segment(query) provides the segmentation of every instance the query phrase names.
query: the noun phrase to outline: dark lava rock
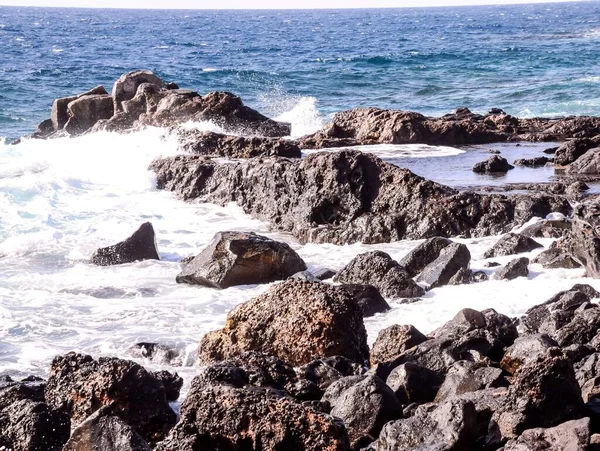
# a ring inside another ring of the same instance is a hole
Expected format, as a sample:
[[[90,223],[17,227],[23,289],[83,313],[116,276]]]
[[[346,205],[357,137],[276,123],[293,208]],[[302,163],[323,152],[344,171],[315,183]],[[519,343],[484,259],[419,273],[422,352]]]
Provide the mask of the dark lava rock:
[[[567,141],[556,150],[554,159],[556,164],[564,166],[568,165],[574,162],[584,155],[588,150],[598,146],[599,140],[595,139],[582,138],[580,139],[575,139]]]
[[[585,267],[587,276],[594,278],[600,278],[600,237],[594,229],[589,223],[577,220],[573,222],[573,226],[571,232],[562,240],[555,246],[563,249],[570,254]]]
[[[494,278],[498,280],[511,280],[515,279],[519,277],[527,277],[529,274],[528,266],[529,264],[529,259],[522,257],[521,258],[515,259],[510,262],[504,267],[495,273]]]
[[[520,319],[521,324],[527,333],[544,333],[553,334],[572,320],[581,306],[589,305],[590,299],[588,295],[576,289],[560,292],[549,300],[542,304],[534,306],[527,311],[525,316]]]
[[[375,286],[380,292],[384,296],[392,298],[415,297],[419,297],[424,295],[426,291],[413,281],[401,265],[400,265],[387,254],[381,251],[373,251],[358,255],[344,268],[338,272],[334,278],[334,281],[342,283],[352,283],[369,284]]]
[[[385,162],[375,156],[355,151],[313,153],[302,159],[267,158],[239,160],[235,162],[219,163],[197,155],[180,155],[156,160],[151,167],[157,174],[158,187],[176,192],[183,199],[225,204],[235,201],[247,213],[270,223],[274,229],[292,233],[302,242],[345,244],[359,242],[370,244],[408,239],[419,239],[437,236],[486,236],[504,233],[536,216],[545,216],[552,212],[570,213],[571,207],[567,199],[552,195],[518,195],[509,197],[496,194],[484,195],[471,192],[462,192],[421,178],[409,171]],[[277,193],[278,201],[273,203],[273,193]]]
[[[162,382],[165,388],[165,392],[167,401],[171,402],[175,402],[179,399],[180,391],[183,385],[183,379],[176,373],[172,373],[168,371],[163,370],[151,373],[154,377]]]
[[[558,149],[558,147],[553,147],[542,150],[544,151],[542,152],[546,154],[554,155]]]
[[[336,272],[327,268],[322,268],[315,271],[314,272],[314,276],[318,279],[322,281],[326,280],[331,279],[336,275]]]
[[[152,224],[148,222],[141,225],[140,228],[125,240],[109,247],[98,249],[91,258],[91,263],[101,266],[115,265],[133,262],[143,260],[159,260],[160,258],[157,252],[155,234]]]
[[[512,346],[507,349],[501,362],[500,367],[510,374],[515,374],[518,369],[525,364],[536,360],[541,356],[545,356],[549,349],[558,347],[558,343],[546,334],[532,334],[522,336],[517,338]]]
[[[399,451],[432,450],[465,451],[474,449],[478,429],[477,412],[473,402],[461,400],[450,400],[437,406],[432,404],[419,406],[410,418],[388,423],[384,427],[377,441],[367,448],[368,451]]]
[[[102,358],[95,360],[90,356],[72,353],[54,358],[50,369],[50,375],[45,391],[45,396],[48,404],[69,414],[74,424],[79,424],[101,407],[111,405],[115,414],[132,427],[148,442],[154,443],[164,437],[170,428],[175,424],[176,416],[167,401],[167,391],[161,381],[136,363],[115,358]]]
[[[308,282],[313,282],[315,283],[322,282],[314,276],[310,271],[306,270],[297,273],[289,277],[296,280],[298,280]]]
[[[70,419],[66,414],[46,404],[44,398],[44,382],[35,378],[30,378],[17,382],[6,376],[0,379],[0,448],[15,451],[60,451],[69,438],[70,432]]]
[[[217,386],[207,385],[197,377],[193,382],[189,393],[181,408],[181,419],[171,431],[168,438],[157,446],[156,451],[189,451],[218,449],[223,450],[245,449],[270,451],[300,449],[308,451],[346,451],[350,449],[348,437],[344,426],[340,421],[304,405],[298,403],[274,390],[258,388],[237,388],[229,386]]]
[[[567,220],[542,220],[526,228],[520,232],[520,235],[532,238],[559,238],[565,235],[567,231],[571,229],[571,222]]]
[[[253,137],[247,137],[221,134],[212,132],[205,132],[194,129],[188,130],[182,129],[178,129],[176,134],[183,150],[197,154],[233,158],[247,158],[275,156],[293,158],[300,158],[301,154],[301,150],[295,142],[289,140],[277,138]]]
[[[298,376],[313,382],[317,384],[323,390],[328,388],[331,384],[344,377],[353,376],[361,376],[365,371],[364,367],[340,356],[329,357],[330,358],[317,359],[296,369]]]
[[[485,264],[486,269],[487,268],[492,268],[501,266],[500,263],[496,262],[489,262]]]
[[[361,310],[357,303],[344,289],[326,284],[302,282],[291,279],[274,286],[267,292],[239,306],[229,313],[225,326],[222,330],[211,332],[202,339],[199,348],[200,361],[208,363],[231,358],[245,351],[254,350],[272,354],[294,365],[302,365],[320,357],[335,356],[344,356],[357,363],[362,363],[368,360],[368,348]]]
[[[340,392],[333,387],[326,392],[324,397],[332,406],[331,415],[342,420],[347,429],[352,446],[364,441],[366,437],[377,437],[383,426],[387,423],[402,417],[402,408],[393,391],[377,376],[370,375]]]
[[[596,304],[584,304],[576,310],[574,315],[570,322],[559,328],[556,332],[552,334],[553,337],[561,347],[565,347],[576,344],[581,345],[589,343],[597,333],[600,328],[600,307]]]
[[[371,364],[376,365],[377,363],[389,361],[401,354],[405,351],[426,341],[427,337],[411,325],[394,325],[380,331],[371,350]]]
[[[151,448],[147,442],[119,417],[113,414],[111,406],[104,406],[94,413],[75,429],[69,440],[64,447],[62,451],[90,451],[94,450],[111,451],[151,451]]]
[[[290,246],[285,243],[278,242],[251,232],[219,232],[213,238],[206,248],[187,265],[183,269],[176,279],[178,283],[188,283],[223,289],[238,285],[269,283],[275,281],[285,279],[301,271],[306,270],[306,264]]]
[[[508,384],[503,375],[503,371],[499,368],[490,367],[468,361],[458,361],[449,369],[444,380],[435,397],[435,401],[439,402],[468,393],[486,389],[507,386]]]
[[[462,268],[449,280],[448,285],[460,285],[465,284],[478,283],[486,281],[490,278],[488,276],[484,271],[479,271],[475,272],[470,269]]]
[[[589,418],[584,418],[577,420],[569,421],[552,428],[538,428],[526,430],[517,438],[506,443],[504,447],[504,451],[537,451],[545,449],[577,451],[587,451],[590,440],[590,422]]]
[[[348,293],[348,295],[356,300],[361,310],[364,318],[369,317],[376,315],[375,314],[384,312],[391,309],[389,305],[374,286],[370,285],[354,284],[346,284],[339,287]]]
[[[529,237],[518,233],[510,233],[505,235],[491,248],[484,253],[484,258],[490,258],[504,256],[528,252],[544,246]]]
[[[477,163],[473,168],[473,172],[480,173],[505,173],[514,168],[514,166],[510,165],[506,159],[497,155],[493,155],[485,161]]]
[[[434,237],[427,240],[409,252],[399,263],[403,267],[410,277],[414,277],[423,271],[424,268],[436,260],[439,256],[441,251],[452,243],[449,239],[441,237]]]
[[[513,166],[535,167],[544,166],[549,163],[553,163],[555,161],[551,158],[546,157],[542,156],[526,159],[518,159],[513,162]]]
[[[570,254],[559,248],[551,248],[540,253],[531,263],[541,264],[546,269],[552,269],[563,268],[567,269],[580,268],[582,265]]]
[[[394,392],[401,404],[406,405],[414,403],[420,404],[433,401],[443,379],[438,374],[424,367],[409,362],[400,365],[392,370],[391,374],[386,378],[386,383]]]
[[[467,269],[471,259],[471,255],[465,244],[453,243],[442,249],[436,260],[425,267],[421,274],[418,276],[417,281],[422,282],[433,288],[439,287],[445,285],[461,270]]]
[[[600,175],[600,146],[589,150],[582,156],[568,166],[565,173],[576,175]]]

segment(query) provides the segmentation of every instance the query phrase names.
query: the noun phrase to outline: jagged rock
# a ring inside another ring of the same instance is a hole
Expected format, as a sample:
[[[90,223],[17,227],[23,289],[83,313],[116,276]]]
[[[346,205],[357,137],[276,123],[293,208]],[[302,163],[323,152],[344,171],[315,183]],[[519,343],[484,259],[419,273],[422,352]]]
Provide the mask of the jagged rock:
[[[231,358],[245,351],[255,350],[272,354],[294,365],[302,365],[319,357],[336,356],[344,356],[355,362],[362,363],[368,359],[368,349],[361,311],[356,301],[344,290],[327,284],[302,282],[291,279],[274,286],[266,293],[240,305],[229,314],[224,329],[204,335],[199,347],[199,354],[201,362],[212,362]]]
[[[0,448],[15,451],[60,451],[69,438],[70,432],[70,421],[68,416],[62,412],[46,404],[44,398],[44,382],[35,378],[28,378],[19,382],[14,381],[9,377],[5,376],[0,379]]]
[[[140,70],[121,75],[121,77],[113,84],[112,97],[114,101],[114,111],[117,112],[124,111],[122,103],[133,99],[138,91],[139,85],[146,84],[154,86],[159,89],[166,89],[168,84],[149,70]]]
[[[431,450],[465,451],[473,449],[478,435],[478,422],[476,408],[472,402],[461,400],[450,400],[439,405],[424,405],[417,408],[415,414],[410,418],[388,423],[384,426],[378,440],[369,447],[367,451],[398,451]]]
[[[402,408],[392,390],[377,376],[371,375],[364,378],[341,391],[330,389],[325,393],[324,397],[332,406],[331,415],[342,420],[346,426],[352,447],[364,442],[366,437],[377,437],[383,426],[390,421],[402,418]]]
[[[589,150],[583,155],[574,162],[569,165],[566,170],[566,173],[570,174],[583,175],[596,175],[600,174],[600,146]]]
[[[106,120],[111,118],[114,114],[112,98],[108,95],[96,94],[98,95],[86,95],[70,102],[67,108],[69,118],[64,128],[68,133],[78,135],[90,129],[100,120]]]
[[[552,336],[562,348],[575,344],[583,345],[589,343],[594,337],[600,328],[600,307],[596,304],[584,304],[576,310],[574,315],[570,322],[559,328]]]
[[[75,429],[69,440],[64,446],[63,451],[151,451],[149,444],[125,422],[114,414],[110,406],[104,406],[94,413]]]
[[[449,369],[447,374],[435,397],[435,402],[439,402],[471,392],[475,392],[483,389],[500,387],[509,385],[504,378],[502,369],[486,366],[482,366],[476,363],[467,361],[458,361]]]
[[[354,298],[358,304],[362,312],[364,318],[374,316],[375,314],[384,312],[391,309],[389,305],[374,286],[370,285],[354,284],[343,284],[340,288],[346,291],[350,297]]]
[[[390,298],[415,297],[423,296],[426,292],[412,280],[402,266],[401,266],[386,253],[379,251],[371,251],[357,256],[344,268],[338,272],[334,278],[334,281],[347,284],[352,283],[370,284],[376,287],[382,295]]]
[[[439,256],[441,251],[452,243],[449,239],[441,237],[435,237],[427,239],[427,240],[409,252],[399,263],[406,271],[410,277],[415,277],[422,272],[424,268],[436,260]]]
[[[275,281],[285,279],[301,271],[306,270],[306,264],[290,246],[285,243],[278,242],[251,232],[219,232],[213,238],[206,248],[187,265],[183,269],[176,279],[178,283],[194,284],[223,289],[238,285],[269,283]]]
[[[162,382],[162,383],[165,388],[165,393],[167,401],[171,402],[175,402],[179,399],[180,391],[183,385],[183,378],[176,373],[172,373],[164,370],[151,373],[155,378]]]
[[[442,249],[436,260],[425,267],[421,274],[418,276],[417,281],[422,282],[433,288],[439,287],[445,285],[461,270],[467,269],[471,259],[471,255],[466,245],[458,243],[453,243]]]
[[[484,253],[484,258],[490,258],[504,256],[528,252],[544,246],[529,237],[518,233],[510,233],[505,235],[491,248]]]
[[[538,428],[526,430],[516,439],[508,441],[504,448],[504,451],[536,451],[544,449],[578,451],[587,451],[590,440],[590,422],[589,418],[584,418],[577,420],[569,421],[552,428]]]
[[[473,172],[478,173],[505,173],[514,168],[514,166],[510,165],[506,159],[497,155],[493,155],[485,161],[477,163],[473,168]]]
[[[582,138],[580,139],[573,139],[568,141],[563,144],[556,150],[554,158],[556,164],[564,166],[568,165],[574,162],[586,153],[590,149],[597,147],[600,140],[596,139]]]
[[[336,275],[336,272],[327,268],[322,268],[320,269],[319,269],[314,272],[314,276],[318,279],[322,281],[326,280],[331,279]]]
[[[378,363],[389,361],[401,354],[405,351],[426,341],[427,337],[411,325],[394,325],[380,331],[373,345],[371,352],[371,364],[375,365]]]
[[[364,367],[340,356],[328,357],[330,358],[317,359],[296,369],[298,376],[316,383],[321,389],[325,390],[332,384],[343,377],[354,376],[361,376],[365,371]]]
[[[460,285],[465,284],[478,283],[486,281],[490,278],[488,276],[484,271],[479,271],[475,272],[470,269],[466,268],[462,268],[448,281],[448,285]]]
[[[588,185],[581,181],[576,181],[571,184],[566,188],[565,193],[568,197],[578,201],[582,197],[584,192],[590,189]]]
[[[53,103],[51,117],[52,131],[62,130],[70,118],[68,109],[68,105],[78,99],[86,96],[99,95],[106,95],[108,94],[103,86],[98,86],[87,92],[76,96],[75,96],[56,99]],[[48,128],[46,132],[50,131]],[[47,136],[50,133],[46,133]]]
[[[544,156],[537,157],[526,159],[518,159],[513,162],[513,166],[535,167],[544,166],[549,163],[553,163],[554,162],[553,158],[544,157]]]
[[[154,364],[162,365],[181,366],[182,364],[182,351],[183,350],[157,343],[147,342],[141,342],[135,344],[129,351],[131,356],[138,359],[143,358],[150,360]]]
[[[571,222],[567,220],[542,220],[526,228],[520,232],[520,235],[532,238],[536,237],[539,238],[559,238],[565,235],[566,231],[571,229]]]
[[[74,424],[79,424],[101,407],[111,404],[115,414],[136,430],[147,442],[154,443],[162,438],[175,423],[177,417],[167,402],[167,392],[162,382],[136,363],[115,358],[101,358],[94,360],[91,356],[73,353],[55,357],[50,368],[50,374],[44,394],[49,405],[69,413]]]
[[[139,229],[132,234],[129,238],[112,246],[99,249],[95,252],[91,259],[91,263],[101,266],[115,265],[133,262],[143,260],[159,260],[160,258],[157,251],[155,233],[152,224],[148,222],[141,225]]]
[[[385,383],[393,390],[400,403],[404,405],[408,405],[414,403],[420,404],[430,402],[434,399],[442,381],[440,375],[424,367],[409,362],[400,365],[392,370]]]
[[[533,334],[521,336],[517,338],[512,346],[507,349],[500,363],[500,367],[510,374],[515,374],[520,367],[545,355],[549,349],[558,347],[556,341],[546,334]]]
[[[579,268],[582,266],[573,256],[561,249],[553,248],[542,252],[531,262],[541,264],[546,269],[559,269],[557,268],[572,269]]]
[[[301,154],[301,150],[295,142],[284,139],[257,137],[248,137],[227,135],[211,132],[205,132],[194,129],[189,130],[179,129],[176,134],[183,150],[196,154],[216,156],[232,158],[245,158],[275,156],[293,158],[300,158]]]
[[[504,267],[495,273],[494,278],[498,280],[512,280],[519,277],[527,277],[529,274],[528,266],[529,264],[529,259],[523,257],[515,259],[510,262]]]
[[[573,222],[573,228],[566,237],[558,242],[554,243],[555,247],[560,248],[571,254],[574,258],[584,266],[586,270],[587,276],[594,278],[600,278],[600,238],[595,230],[589,223],[577,220]]]
[[[558,147],[553,147],[542,150],[544,151],[542,152],[546,154],[554,155],[558,149]]]
[[[310,271],[306,270],[294,274],[289,277],[298,280],[309,282],[322,282],[314,276]]]
[[[595,352],[575,364],[575,370],[576,378],[580,386],[582,386],[588,381],[595,378],[600,377],[600,353]]]
[[[486,236],[508,232],[513,226],[522,224],[535,216],[545,216],[552,212],[570,213],[571,207],[567,200],[556,196],[538,195],[519,195],[507,197],[495,194],[483,195],[471,192],[459,192],[449,187],[425,180],[404,169],[384,162],[375,156],[354,151],[313,153],[302,159],[269,158],[240,160],[233,163],[219,163],[197,155],[182,155],[155,160],[151,167],[156,172],[158,188],[174,191],[183,199],[225,204],[236,201],[246,212],[270,223],[274,229],[290,232],[303,242],[330,243],[341,244],[359,242],[370,244],[408,239],[420,239],[435,236]],[[273,192],[278,194],[278,202],[273,202]]]
[[[531,333],[547,333],[551,334],[570,322],[573,318],[577,309],[584,304],[589,303],[590,299],[588,295],[576,289],[561,292],[554,296],[543,304],[532,307],[527,311],[525,316],[520,319],[521,324],[526,332]]]
[[[313,409],[297,403],[276,391],[262,388],[237,388],[229,386],[219,386],[205,385],[201,379],[197,378],[193,381],[189,394],[181,407],[181,419],[171,431],[167,439],[157,446],[156,451],[193,451],[201,449],[260,449],[266,451],[273,451],[287,449],[302,449],[308,451],[346,451],[350,449],[348,437],[344,426],[340,421]]]

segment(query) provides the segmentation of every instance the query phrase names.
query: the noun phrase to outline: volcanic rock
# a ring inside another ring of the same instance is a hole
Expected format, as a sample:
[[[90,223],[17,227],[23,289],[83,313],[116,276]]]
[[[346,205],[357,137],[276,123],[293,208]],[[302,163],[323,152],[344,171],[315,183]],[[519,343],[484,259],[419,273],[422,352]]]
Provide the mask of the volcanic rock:
[[[542,248],[543,246],[528,236],[516,233],[510,233],[505,235],[491,248],[484,253],[484,258],[491,258],[529,252],[538,248]]]
[[[415,277],[422,272],[424,268],[433,262],[438,258],[441,251],[452,243],[449,239],[441,237],[434,237],[427,240],[409,252],[399,263],[403,267],[410,277]]]
[[[160,258],[157,252],[155,234],[152,224],[148,222],[141,225],[139,229],[132,234],[129,238],[112,246],[98,249],[91,258],[91,263],[101,266],[115,265],[133,262],[143,260],[159,260]]]
[[[377,363],[389,361],[401,354],[405,351],[426,341],[428,338],[411,325],[394,325],[380,331],[371,350],[371,364],[376,365]]]
[[[477,163],[473,168],[473,172],[480,173],[505,173],[514,168],[514,166],[510,165],[505,158],[503,158],[497,155],[493,155],[485,161]]]
[[[433,288],[439,287],[448,284],[451,279],[461,270],[467,269],[471,258],[471,255],[466,245],[458,243],[453,243],[442,249],[437,259],[425,267],[416,280],[422,282]]]
[[[495,280],[511,280],[515,279],[519,277],[527,277],[529,274],[528,266],[529,264],[529,259],[522,257],[521,258],[515,259],[510,262],[504,267],[496,272],[494,276]]]

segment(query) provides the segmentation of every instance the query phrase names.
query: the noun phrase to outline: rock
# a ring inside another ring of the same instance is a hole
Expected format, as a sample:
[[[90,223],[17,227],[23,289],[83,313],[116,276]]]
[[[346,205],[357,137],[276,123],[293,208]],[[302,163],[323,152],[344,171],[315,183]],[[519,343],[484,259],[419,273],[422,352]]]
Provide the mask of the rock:
[[[572,139],[563,144],[556,150],[554,159],[556,164],[564,166],[568,165],[576,161],[590,149],[597,147],[598,140],[584,138],[579,139]]]
[[[547,354],[547,351],[552,348],[558,347],[558,344],[552,338],[545,334],[533,334],[520,336],[515,340],[514,344],[507,349],[500,363],[501,368],[510,374],[515,374],[520,367],[530,362],[535,361],[539,358]]]
[[[294,365],[303,365],[319,357],[338,356],[346,357],[355,362],[362,363],[368,360],[368,349],[361,311],[357,303],[345,290],[327,284],[302,282],[291,279],[274,286],[266,293],[240,305],[229,314],[224,329],[204,335],[199,347],[200,360],[207,363],[231,358],[245,351],[256,350],[274,355]]]
[[[553,147],[542,150],[544,151],[542,152],[546,154],[554,155],[558,149],[558,147]]]
[[[62,451],[151,451],[151,448],[147,442],[128,425],[122,420],[118,416],[114,415],[110,406],[104,406],[90,416],[79,426],[74,431],[69,440],[64,447]]]
[[[573,199],[578,200],[582,197],[584,192],[590,189],[588,185],[581,181],[576,181],[569,185],[566,189],[565,193],[568,197]]]
[[[473,168],[473,172],[478,173],[505,173],[514,168],[514,166],[510,165],[505,158],[501,157],[497,155],[493,155],[485,161],[477,163]]]
[[[539,254],[532,262],[533,263],[541,264],[546,269],[553,269],[562,268],[569,269],[580,268],[581,264],[572,256],[563,250],[556,248],[551,248]]]
[[[594,337],[600,328],[600,307],[596,304],[584,304],[578,308],[571,321],[567,324],[559,328],[552,336],[562,348],[575,344],[583,345],[589,343]]]
[[[465,284],[478,283],[486,281],[489,279],[487,274],[485,272],[481,271],[474,272],[470,269],[462,268],[449,280],[448,285],[460,285]]]
[[[86,96],[101,95],[106,95],[108,94],[103,86],[98,86],[85,93],[76,96],[61,98],[55,100],[52,107],[51,120],[54,131],[62,130],[70,118],[68,109],[68,105],[78,99]]]
[[[546,157],[542,156],[526,159],[518,159],[513,162],[513,166],[535,167],[544,166],[549,163],[553,163],[555,161],[551,158]]]
[[[322,281],[332,279],[336,274],[336,272],[327,268],[322,268],[314,272],[314,276],[318,279]]]
[[[529,259],[523,257],[515,259],[510,262],[504,267],[496,272],[494,276],[495,280],[512,280],[519,277],[527,277],[529,274],[528,266],[529,264]]]
[[[266,451],[273,451],[287,449],[302,449],[308,451],[346,451],[350,449],[347,433],[342,423],[330,416],[295,402],[276,391],[258,388],[237,388],[229,386],[217,386],[205,385],[197,377],[193,382],[189,393],[181,408],[181,419],[171,431],[168,438],[157,446],[156,451],[192,451],[202,449],[260,449]]]
[[[46,404],[44,400],[44,382],[35,378],[29,378],[17,383],[7,376],[0,378],[0,448],[15,451],[60,451],[69,438],[70,432],[70,421],[68,416],[62,412]]]
[[[139,359],[143,358],[147,359],[154,364],[161,365],[180,366],[183,364],[182,359],[183,358],[181,349],[177,349],[173,347],[157,343],[147,342],[141,342],[136,344],[128,351],[133,358]]]
[[[578,451],[587,451],[590,440],[590,422],[589,418],[583,418],[579,420],[568,421],[552,428],[538,428],[526,430],[516,439],[508,441],[504,448],[504,451],[537,451],[543,449]]]
[[[520,235],[532,238],[536,237],[541,238],[559,238],[565,235],[567,231],[571,229],[571,222],[566,220],[542,220],[526,228],[520,232]]]
[[[444,380],[435,397],[435,402],[440,402],[468,393],[486,389],[507,386],[508,384],[503,376],[503,371],[498,368],[490,367],[467,361],[458,361],[449,369]]]
[[[140,70],[121,75],[121,76],[114,84],[112,92],[112,97],[114,101],[114,111],[117,112],[123,111],[123,102],[131,100],[135,97],[140,85],[145,84],[149,84],[155,86],[160,89],[166,89],[166,84],[164,81],[149,70]]]
[[[177,136],[183,150],[197,154],[233,158],[246,158],[276,156],[291,158],[301,158],[301,151],[297,144],[290,140],[277,138],[249,137],[227,135],[211,132],[205,132],[194,129],[178,129]]]
[[[257,284],[267,283],[288,278],[298,272],[306,270],[306,264],[290,246],[285,243],[278,242],[251,232],[219,232],[213,238],[206,248],[187,265],[183,269],[176,279],[178,283],[194,284],[223,289],[238,285]]]
[[[123,264],[143,260],[159,260],[160,258],[157,251],[155,233],[152,224],[148,222],[141,225],[139,229],[132,234],[129,238],[112,246],[98,249],[91,258],[91,263],[100,266],[105,266]]]
[[[390,310],[390,306],[389,305],[374,286],[370,285],[352,284],[341,285],[341,289],[345,290],[348,294],[348,295],[356,300],[362,312],[364,318],[374,316],[375,314],[384,312]]]
[[[557,246],[569,253],[580,263],[585,267],[587,276],[594,278],[600,278],[600,238],[595,230],[589,223],[577,220],[573,222],[573,226],[571,231]]]
[[[496,262],[487,262],[484,266],[487,268],[492,268],[501,266],[500,263]]]
[[[72,353],[55,357],[50,368],[50,375],[45,391],[45,396],[48,404],[58,409],[69,413],[72,421],[75,425],[81,424],[86,418],[103,406],[111,405],[115,414],[132,427],[148,442],[153,443],[163,438],[176,421],[176,416],[167,401],[167,392],[162,382],[136,363],[115,358],[102,358],[95,360],[90,356]]]
[[[69,118],[64,128],[68,133],[76,135],[89,130],[100,120],[110,119],[114,114],[112,98],[108,95],[86,95],[70,102],[67,107]]]
[[[331,415],[342,420],[347,429],[352,446],[364,441],[366,437],[377,437],[383,426],[390,421],[402,418],[402,408],[392,390],[377,376],[372,375],[366,377],[342,391],[331,395],[329,388],[324,397],[332,406]]]
[[[410,418],[388,423],[384,426],[378,440],[369,447],[367,451],[413,451],[417,449],[422,450],[444,450],[467,451],[475,448],[478,427],[477,414],[474,404],[470,401],[458,400],[451,400],[437,406],[433,405],[426,405],[418,407],[414,415]]]
[[[347,283],[345,284],[354,283],[369,284],[375,286],[383,296],[391,298],[414,297],[424,296],[425,290],[419,286],[411,279],[402,266],[401,266],[387,254],[381,251],[371,251],[357,256],[344,268],[338,272],[334,278],[334,282]]]
[[[393,390],[397,398],[402,405],[408,405],[414,403],[421,404],[433,401],[443,379],[438,374],[426,368],[413,363],[408,362],[400,365],[392,370],[385,383]]]
[[[571,321],[580,307],[590,302],[590,298],[584,293],[575,289],[576,290],[564,291],[559,293],[543,304],[532,307],[527,311],[525,316],[520,319],[520,322],[526,332],[531,333],[547,333],[552,334]]]
[[[465,244],[453,243],[443,249],[436,260],[425,267],[422,273],[418,276],[417,281],[424,283],[433,288],[439,287],[445,285],[461,270],[467,269],[471,259],[471,255]]]
[[[483,258],[491,258],[529,252],[538,248],[542,248],[543,246],[534,240],[524,235],[516,233],[510,233],[505,235],[491,248],[486,251]]]
[[[152,164],[152,168],[157,174],[158,187],[176,192],[182,199],[225,204],[235,201],[247,213],[271,224],[274,229],[291,233],[302,242],[345,244],[359,242],[370,244],[409,239],[420,239],[435,236],[486,236],[504,233],[536,216],[545,216],[554,211],[569,214],[571,210],[569,202],[562,197],[551,195],[518,195],[509,197],[496,194],[484,195],[471,192],[459,192],[449,187],[425,180],[406,170],[385,162],[375,156],[354,151],[346,151],[313,153],[302,159],[269,158],[240,160],[232,163],[219,163],[197,155],[182,155],[159,159]],[[279,202],[272,202],[272,193],[278,193]]]
[[[596,147],[587,151],[586,153],[568,166],[565,172],[569,174],[584,175],[596,175],[600,174],[600,147]]]
[[[378,363],[389,361],[409,349],[426,341],[428,338],[411,325],[394,325],[380,331],[373,345],[371,352],[371,365],[375,365]]]
[[[309,282],[322,282],[314,276],[310,271],[306,270],[307,271],[302,271],[295,274],[289,277],[298,280]]]
[[[175,402],[179,399],[180,391],[183,385],[183,379],[177,373],[173,373],[164,370],[151,373],[155,378],[162,382],[162,383],[165,388],[165,393],[167,401],[171,402]]]
[[[440,237],[434,237],[427,240],[412,250],[400,261],[400,265],[403,267],[410,277],[415,277],[424,270],[424,268],[436,260],[439,256],[441,251],[452,243],[451,241],[446,238]]]
[[[316,383],[321,389],[325,390],[332,384],[343,377],[354,376],[361,376],[365,371],[363,367],[343,357],[337,356],[327,358],[317,359],[296,369],[298,376]]]

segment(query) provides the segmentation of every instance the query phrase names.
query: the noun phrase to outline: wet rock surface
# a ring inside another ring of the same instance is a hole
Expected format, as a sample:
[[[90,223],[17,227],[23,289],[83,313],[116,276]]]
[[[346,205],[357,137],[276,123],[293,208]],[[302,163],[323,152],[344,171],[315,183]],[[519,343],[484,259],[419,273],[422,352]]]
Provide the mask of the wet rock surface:
[[[471,255],[466,245],[458,243],[453,243],[441,250],[437,259],[425,267],[416,280],[425,284],[432,288],[434,288],[446,285],[456,276],[459,271],[468,269],[471,257]]]
[[[100,266],[108,266],[134,262],[144,260],[159,260],[160,258],[156,246],[156,239],[154,230],[152,224],[148,222],[141,225],[139,229],[132,234],[129,238],[112,246],[99,249],[95,252],[91,259],[91,263]]]
[[[490,174],[499,173],[505,173],[514,168],[514,166],[510,165],[506,159],[498,155],[493,155],[485,161],[476,164],[473,168],[473,172],[478,173],[486,173]]]
[[[499,270],[495,273],[494,278],[498,280],[511,280],[515,279],[519,277],[526,277],[529,275],[529,271],[528,266],[530,262],[528,258],[522,257],[521,258],[515,259],[511,261],[505,266]]]
[[[485,252],[484,258],[490,258],[504,256],[528,252],[543,247],[541,244],[530,238],[522,234],[514,233],[510,233],[505,235],[490,249]]]

